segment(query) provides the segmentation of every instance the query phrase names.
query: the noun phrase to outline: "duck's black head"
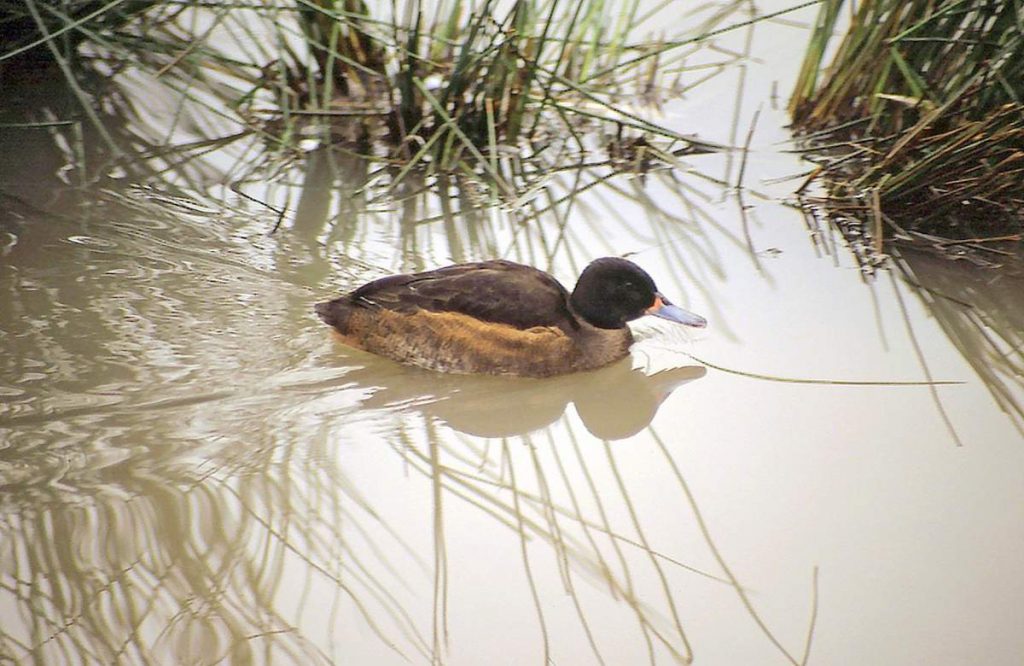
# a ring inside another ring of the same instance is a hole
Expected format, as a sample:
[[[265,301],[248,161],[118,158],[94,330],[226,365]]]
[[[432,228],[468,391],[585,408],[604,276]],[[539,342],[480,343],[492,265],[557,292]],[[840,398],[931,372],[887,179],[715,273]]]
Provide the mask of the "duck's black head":
[[[623,328],[627,322],[648,314],[657,316],[686,325],[698,327],[706,326],[706,320],[669,303],[658,291],[653,279],[640,267],[624,258],[606,257],[594,261],[587,266],[580,276],[570,299],[574,311],[591,325],[606,329]]]

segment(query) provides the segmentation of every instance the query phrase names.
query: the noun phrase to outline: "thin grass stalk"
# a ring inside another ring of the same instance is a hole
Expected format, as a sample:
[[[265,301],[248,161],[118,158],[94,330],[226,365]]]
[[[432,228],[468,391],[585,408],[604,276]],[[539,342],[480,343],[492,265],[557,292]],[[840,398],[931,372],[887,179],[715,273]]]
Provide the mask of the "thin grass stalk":
[[[121,156],[121,150],[100,119],[93,107],[93,103],[79,85],[75,76],[74,71],[67,58],[57,47],[50,36],[49,30],[38,11],[35,0],[26,0],[26,6],[35,22],[40,33],[48,37],[46,45],[54,59],[58,64],[68,85],[72,90],[78,100],[83,111],[103,139],[114,156]]]
[[[415,54],[419,53],[423,17],[421,7],[417,1],[416,18],[415,23],[409,35],[404,56],[404,63],[397,77],[400,99],[399,118],[402,124],[400,137],[403,147],[407,150],[405,141],[409,135],[409,128],[418,125],[422,118],[421,110],[422,106],[413,81],[417,75]]]
[[[797,78],[794,94],[791,98],[789,109],[791,115],[795,113],[797,103],[811,96],[817,88],[819,75],[828,43],[835,29],[839,14],[840,4],[831,2],[825,2],[820,5],[818,17],[812,30],[810,43]]]
[[[484,4],[476,15],[476,19],[470,22],[468,35],[464,41],[453,67],[448,85],[443,89],[439,102],[442,108],[448,108],[449,99],[460,99],[468,83],[467,73],[472,56],[477,36],[487,19],[489,10],[493,0],[485,0]]]
[[[441,105],[440,101],[431,94],[421,80],[415,78],[414,82],[424,96],[450,130],[453,136],[457,136],[462,141],[462,145],[478,159],[480,164],[486,168],[496,184],[505,191],[505,195],[514,196],[514,190],[501,177],[496,171],[490,169],[490,164],[479,151],[473,143],[458,126],[456,120],[449,115]]]
[[[111,0],[111,1],[73,20],[70,16],[65,14],[61,15],[63,26],[50,32],[40,31],[41,36],[37,39],[0,54],[0,62],[10,59],[50,42],[59,37],[63,39],[77,30],[112,12],[113,9],[122,4],[126,4],[131,0]],[[33,6],[36,4],[31,0],[26,0],[26,6]],[[56,12],[53,8],[43,5],[44,9]],[[33,9],[29,9],[30,14]]]

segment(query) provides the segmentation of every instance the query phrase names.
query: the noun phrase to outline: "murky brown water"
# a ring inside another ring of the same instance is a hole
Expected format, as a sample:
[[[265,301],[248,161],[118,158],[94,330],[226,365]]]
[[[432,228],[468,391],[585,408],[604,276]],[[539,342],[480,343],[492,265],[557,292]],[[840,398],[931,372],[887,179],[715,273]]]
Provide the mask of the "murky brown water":
[[[740,129],[762,105],[743,200],[704,176],[735,182],[738,162],[723,154],[691,158],[692,171],[613,179],[568,198],[576,174],[552,175],[529,205],[554,211],[523,223],[508,209],[449,215],[467,200],[413,195],[398,203],[371,201],[359,191],[372,169],[345,157],[315,151],[281,174],[246,180],[240,189],[290,211],[275,234],[276,215],[227,188],[246,148],[237,144],[130,186],[115,180],[80,191],[61,184],[47,167],[53,140],[2,130],[5,196],[0,217],[0,660],[43,663],[274,663],[629,664],[693,660],[700,664],[1018,664],[1024,654],[1024,466],[1021,283],[1004,271],[978,271],[918,254],[866,281],[839,239],[783,204],[804,165],[778,150],[786,117],[769,102],[773,82],[786,91],[803,33],[784,27],[754,35],[762,61],[666,109],[669,124],[729,144],[733,99],[738,99]],[[673,300],[709,317],[710,327],[692,338],[658,322],[640,322],[633,359],[596,372],[550,380],[450,377],[404,367],[336,344],[311,312],[312,303],[385,273],[496,255],[539,265],[570,284],[591,257],[628,252]],[[896,385],[941,380],[958,384]]]

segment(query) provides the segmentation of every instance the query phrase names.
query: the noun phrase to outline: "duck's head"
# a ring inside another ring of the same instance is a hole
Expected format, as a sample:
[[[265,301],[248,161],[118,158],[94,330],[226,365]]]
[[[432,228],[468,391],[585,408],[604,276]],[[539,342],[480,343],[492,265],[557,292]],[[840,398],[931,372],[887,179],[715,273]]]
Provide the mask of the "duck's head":
[[[640,267],[625,259],[613,257],[596,259],[586,267],[580,276],[570,298],[573,310],[586,321],[596,327],[607,329],[622,328],[627,322],[645,315],[652,315],[688,326],[703,327],[708,324],[704,318],[671,304],[658,290],[652,278]]]

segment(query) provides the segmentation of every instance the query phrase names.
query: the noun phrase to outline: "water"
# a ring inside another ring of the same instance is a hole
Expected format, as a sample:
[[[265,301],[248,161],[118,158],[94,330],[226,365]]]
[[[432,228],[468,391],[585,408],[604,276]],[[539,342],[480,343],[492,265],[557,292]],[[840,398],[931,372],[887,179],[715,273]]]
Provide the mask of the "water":
[[[739,160],[724,154],[686,158],[691,170],[612,179],[566,199],[576,174],[553,175],[529,205],[554,211],[524,222],[510,209],[451,215],[470,198],[409,197],[397,205],[358,193],[368,169],[344,157],[316,151],[280,174],[245,179],[239,189],[289,211],[276,233],[277,214],[225,188],[246,150],[235,143],[152,178],[74,190],[5,151],[5,191],[0,264],[0,485],[0,657],[14,662],[245,663],[607,663],[788,664],[1019,663],[1024,651],[1024,443],[1020,413],[1021,289],[1012,272],[976,270],[917,254],[867,280],[839,238],[783,203],[806,166],[783,151],[785,115],[770,103],[772,87],[786,91],[803,33],[786,25],[755,32],[751,48],[765,58],[666,108],[666,123],[711,139],[739,144],[760,106],[744,197],[706,177],[736,182]],[[336,344],[312,313],[311,304],[389,272],[499,255],[541,266],[569,284],[589,258],[626,253],[647,269],[670,299],[710,319],[708,330],[688,335],[666,323],[640,321],[633,358],[596,372],[547,380],[446,376],[404,367]],[[51,139],[18,135],[17,141],[44,166]]]

